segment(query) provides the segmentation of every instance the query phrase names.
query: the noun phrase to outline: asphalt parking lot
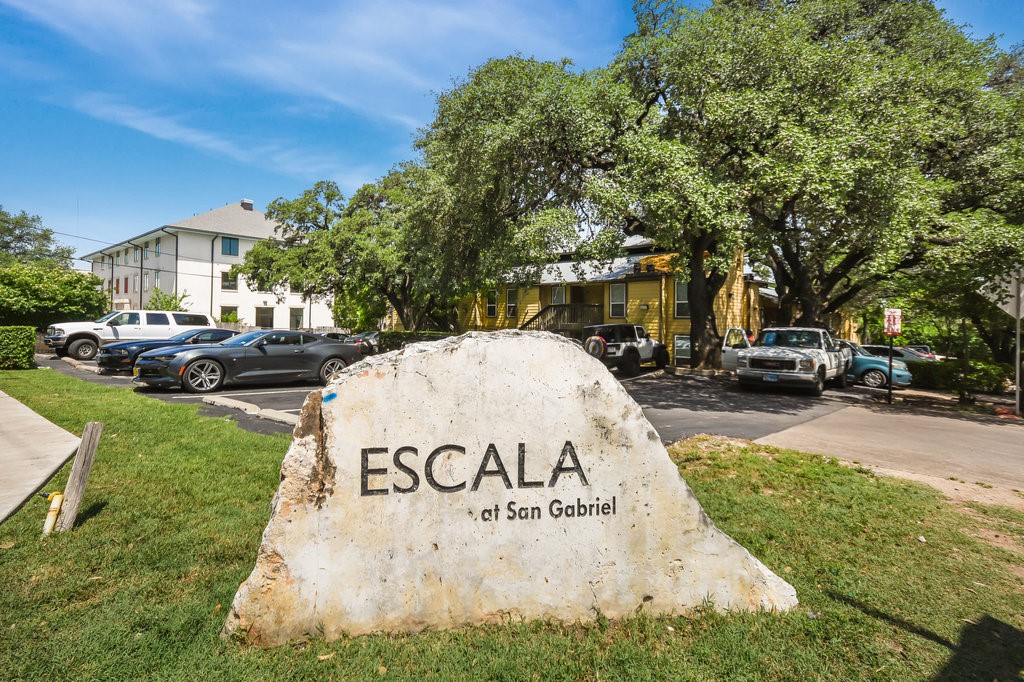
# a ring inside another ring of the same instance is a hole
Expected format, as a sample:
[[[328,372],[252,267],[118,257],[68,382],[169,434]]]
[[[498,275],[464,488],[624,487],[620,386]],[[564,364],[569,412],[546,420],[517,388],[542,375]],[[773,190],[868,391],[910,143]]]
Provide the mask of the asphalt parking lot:
[[[828,389],[821,399],[796,391],[742,391],[731,377],[678,376],[647,368],[638,377],[622,379],[622,384],[640,405],[664,442],[668,443],[700,433],[713,433],[737,438],[756,439],[826,415],[848,405],[872,401],[885,393],[864,388]],[[171,402],[200,403],[204,414],[234,417],[244,429],[265,433],[290,433],[306,396],[318,386],[312,383],[265,386],[244,386],[226,387],[211,394],[197,395],[178,390],[166,390],[133,385],[130,375],[97,375],[94,362],[81,363],[80,369],[51,355],[39,355],[36,360],[41,365],[91,381],[133,389],[140,394]],[[248,413],[238,403],[247,404],[249,412],[263,410],[264,418]]]

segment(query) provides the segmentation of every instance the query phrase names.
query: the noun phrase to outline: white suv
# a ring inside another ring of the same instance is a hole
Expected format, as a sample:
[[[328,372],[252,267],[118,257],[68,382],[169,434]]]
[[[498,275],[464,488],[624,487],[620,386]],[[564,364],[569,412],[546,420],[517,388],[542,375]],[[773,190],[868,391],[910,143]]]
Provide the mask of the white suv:
[[[668,351],[665,345],[653,340],[642,325],[620,323],[588,326],[583,328],[584,348],[588,354],[600,360],[607,366],[615,366],[626,376],[639,375],[641,363],[653,362],[657,368],[662,369],[669,363]]]
[[[208,314],[175,311],[127,310],[112,312],[93,322],[71,322],[54,324],[47,329],[44,342],[55,351],[58,356],[69,355],[80,360],[90,360],[97,354],[99,347],[114,342],[135,340],[164,339],[189,329],[215,327],[215,322]]]

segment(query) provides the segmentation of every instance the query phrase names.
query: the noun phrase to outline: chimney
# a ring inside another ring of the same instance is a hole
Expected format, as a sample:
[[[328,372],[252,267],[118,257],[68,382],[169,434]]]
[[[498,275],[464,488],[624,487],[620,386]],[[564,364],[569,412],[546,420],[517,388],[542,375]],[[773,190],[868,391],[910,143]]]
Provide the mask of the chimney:
[[[242,199],[240,204],[243,210],[252,211],[253,209],[253,200],[249,199]]]

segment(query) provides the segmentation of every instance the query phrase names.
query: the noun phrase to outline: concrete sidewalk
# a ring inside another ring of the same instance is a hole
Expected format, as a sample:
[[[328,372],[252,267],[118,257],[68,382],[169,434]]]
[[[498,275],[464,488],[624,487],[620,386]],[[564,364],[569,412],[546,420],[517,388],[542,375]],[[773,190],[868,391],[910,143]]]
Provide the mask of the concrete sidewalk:
[[[80,442],[78,437],[53,424],[0,390],[0,478],[0,524],[4,521],[38,490],[75,454]],[[40,529],[45,516],[40,514]]]
[[[1024,421],[1013,417],[1009,419],[928,409],[852,406],[759,439],[755,442],[830,456],[849,462],[855,462],[892,472],[905,472],[914,476],[942,480],[957,479],[966,483],[995,486],[1008,491],[1024,491]],[[1018,502],[1024,501],[1024,496],[1014,492]]]

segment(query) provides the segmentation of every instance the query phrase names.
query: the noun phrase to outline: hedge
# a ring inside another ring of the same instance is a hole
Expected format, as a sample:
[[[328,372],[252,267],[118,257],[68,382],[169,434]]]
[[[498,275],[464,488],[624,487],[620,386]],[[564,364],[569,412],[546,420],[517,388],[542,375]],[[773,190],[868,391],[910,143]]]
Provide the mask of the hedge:
[[[960,360],[947,360],[936,362],[919,362],[907,363],[912,375],[912,386],[919,388],[929,388],[943,390],[988,393],[1000,393],[1004,392],[1007,381],[1013,382],[1013,369],[1011,365],[980,362],[971,362],[969,371],[964,376]]]
[[[35,367],[34,358],[36,339],[35,329],[30,326],[0,326],[0,369],[31,369]]]
[[[398,331],[384,331],[379,333],[379,347],[378,352],[386,352],[399,349],[408,344],[423,341],[433,341],[452,336],[454,334],[443,332],[420,332]]]

